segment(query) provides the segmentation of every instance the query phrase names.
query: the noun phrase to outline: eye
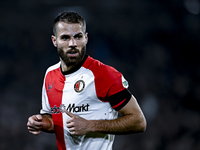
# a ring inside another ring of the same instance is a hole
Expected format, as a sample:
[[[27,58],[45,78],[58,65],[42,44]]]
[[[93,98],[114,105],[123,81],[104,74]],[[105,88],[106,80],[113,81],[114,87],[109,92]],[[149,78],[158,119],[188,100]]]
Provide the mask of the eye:
[[[75,35],[74,38],[78,40],[82,39],[83,35],[82,37],[82,34],[77,34],[79,35]]]
[[[70,38],[68,35],[65,35],[61,36],[61,39],[66,41],[67,40],[71,39]]]

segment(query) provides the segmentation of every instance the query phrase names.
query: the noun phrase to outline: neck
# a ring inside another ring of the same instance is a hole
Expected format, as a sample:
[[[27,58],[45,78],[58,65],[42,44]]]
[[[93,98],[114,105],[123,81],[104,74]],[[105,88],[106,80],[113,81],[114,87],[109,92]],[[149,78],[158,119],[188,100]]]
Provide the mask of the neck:
[[[86,59],[87,59],[88,55],[85,55],[82,61],[77,64],[72,65],[68,66],[61,60],[61,67],[60,65],[62,73],[65,75],[69,74],[76,71],[82,66]]]
[[[77,66],[79,64],[67,66],[61,59],[61,68],[63,72],[69,71]]]

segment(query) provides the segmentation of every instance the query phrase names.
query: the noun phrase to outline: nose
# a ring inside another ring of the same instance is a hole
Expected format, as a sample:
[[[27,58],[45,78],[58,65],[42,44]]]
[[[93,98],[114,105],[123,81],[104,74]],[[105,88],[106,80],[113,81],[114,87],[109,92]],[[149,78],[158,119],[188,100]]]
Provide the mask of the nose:
[[[69,42],[69,46],[72,47],[78,46],[76,44],[76,40],[73,38],[71,38]]]

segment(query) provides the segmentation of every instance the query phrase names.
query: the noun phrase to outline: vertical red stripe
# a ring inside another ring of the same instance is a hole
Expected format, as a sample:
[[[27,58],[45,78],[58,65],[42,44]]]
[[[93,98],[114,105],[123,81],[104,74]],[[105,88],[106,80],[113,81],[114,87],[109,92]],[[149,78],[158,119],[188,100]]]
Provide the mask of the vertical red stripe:
[[[56,111],[53,112],[55,112],[52,116],[54,124],[56,138],[58,150],[66,150],[65,140],[64,138],[63,121],[62,114],[59,109],[57,109],[62,103],[62,99],[65,77],[61,74],[60,69],[59,67],[58,69],[51,71],[46,75],[45,81],[45,85],[49,102],[51,108],[55,108]],[[48,87],[48,85],[52,85],[52,87]]]

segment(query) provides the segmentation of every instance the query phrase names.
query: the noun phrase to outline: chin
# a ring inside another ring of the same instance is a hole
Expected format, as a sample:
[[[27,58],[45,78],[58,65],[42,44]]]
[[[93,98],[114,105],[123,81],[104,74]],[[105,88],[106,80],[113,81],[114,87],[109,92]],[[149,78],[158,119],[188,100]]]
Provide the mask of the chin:
[[[68,60],[66,61],[64,61],[67,66],[76,65],[80,63],[82,61],[77,58],[68,58]]]

